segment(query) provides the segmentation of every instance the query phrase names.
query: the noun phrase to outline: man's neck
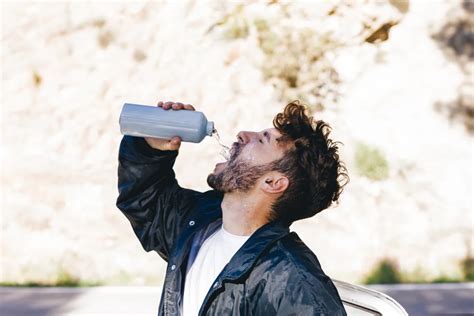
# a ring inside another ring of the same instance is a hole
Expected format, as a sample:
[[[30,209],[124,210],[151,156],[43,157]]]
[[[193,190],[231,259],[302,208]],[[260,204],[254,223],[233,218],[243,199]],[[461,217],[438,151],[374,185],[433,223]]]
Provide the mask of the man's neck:
[[[226,193],[221,204],[223,216],[223,225],[225,230],[235,235],[248,236],[267,223],[268,223],[267,215],[269,212],[269,207],[257,199],[256,200],[250,192],[245,193],[239,192],[233,192],[229,193]]]

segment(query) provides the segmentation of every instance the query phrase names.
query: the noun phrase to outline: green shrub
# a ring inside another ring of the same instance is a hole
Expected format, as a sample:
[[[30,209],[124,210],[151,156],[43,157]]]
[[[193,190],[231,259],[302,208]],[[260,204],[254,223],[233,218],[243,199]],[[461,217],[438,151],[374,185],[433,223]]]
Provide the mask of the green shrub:
[[[243,38],[247,37],[249,33],[249,29],[248,24],[245,18],[239,16],[235,16],[231,18],[230,18],[228,24],[227,22],[226,28],[224,34],[225,38],[230,39],[234,39]]]
[[[456,278],[444,275],[441,275],[432,280],[431,283],[458,283],[463,281],[458,278]]]
[[[417,284],[424,283],[456,283],[469,281],[473,281],[474,257],[468,257],[461,261],[464,275],[462,277],[456,274],[452,275],[441,274],[435,277],[428,277],[425,271],[419,267],[410,272],[406,272],[400,271],[397,263],[394,259],[384,258],[378,262],[370,272],[365,277],[362,282],[366,284],[386,284],[409,283],[413,283]]]
[[[81,287],[98,286],[102,284],[100,282],[92,281],[86,281],[82,280],[63,268],[59,268],[58,273],[55,279],[51,281],[46,281],[42,280],[40,281],[30,280],[23,282],[0,282],[0,286],[13,287]]]
[[[395,260],[386,258],[382,259],[366,277],[363,282],[366,284],[394,284],[402,282],[402,277],[397,264]]]
[[[80,285],[80,279],[72,274],[66,270],[62,269],[58,272],[57,278],[54,284],[55,286],[72,287],[76,287]]]
[[[387,178],[389,169],[387,161],[382,152],[376,148],[365,144],[358,144],[356,150],[355,157],[356,167],[359,173],[364,176],[370,179],[375,180],[382,180]]]
[[[245,5],[239,4],[230,12],[226,14],[219,20],[215,23],[210,26],[206,32],[206,34],[212,31],[217,28],[221,30],[222,35],[225,39],[230,40],[247,37],[249,34],[249,28],[250,28],[248,20],[244,14],[243,10]]]
[[[467,256],[464,260],[463,259],[461,263],[463,274],[464,280],[467,281],[474,281],[474,257]]]

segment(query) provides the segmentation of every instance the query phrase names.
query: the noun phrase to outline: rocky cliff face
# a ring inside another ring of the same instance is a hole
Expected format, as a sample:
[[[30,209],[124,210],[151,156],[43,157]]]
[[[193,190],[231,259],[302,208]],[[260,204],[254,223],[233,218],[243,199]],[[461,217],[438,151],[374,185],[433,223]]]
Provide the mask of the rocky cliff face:
[[[258,130],[270,126],[272,117],[291,99],[299,98],[311,105],[316,117],[328,121],[333,127],[333,138],[343,142],[342,154],[352,177],[339,206],[292,226],[315,252],[329,276],[348,281],[358,281],[377,260],[384,257],[396,258],[405,271],[422,270],[429,275],[458,274],[458,261],[473,249],[472,238],[472,138],[461,123],[449,120],[434,104],[448,104],[458,99],[460,86],[466,82],[465,65],[452,60],[438,43],[442,40],[433,35],[447,23],[447,13],[459,4],[427,4],[422,1],[413,1],[406,5],[377,2],[352,6],[347,2],[334,7],[324,1],[319,5],[275,1],[269,4],[250,2],[244,5],[190,1],[178,3],[89,4],[75,3],[51,4],[6,3],[2,5],[2,198],[1,281],[53,280],[63,270],[76,277],[112,283],[158,284],[165,266],[157,255],[142,250],[126,220],[115,207],[117,154],[119,140],[118,116],[124,102],[153,104],[160,100],[175,100],[192,103],[214,121],[224,141],[230,143],[239,130]],[[220,158],[218,142],[208,139],[199,145],[185,144],[176,165],[176,172],[182,186],[206,190],[205,178]],[[375,147],[382,153],[388,167],[385,177],[375,181],[359,170],[356,157],[360,144]]]

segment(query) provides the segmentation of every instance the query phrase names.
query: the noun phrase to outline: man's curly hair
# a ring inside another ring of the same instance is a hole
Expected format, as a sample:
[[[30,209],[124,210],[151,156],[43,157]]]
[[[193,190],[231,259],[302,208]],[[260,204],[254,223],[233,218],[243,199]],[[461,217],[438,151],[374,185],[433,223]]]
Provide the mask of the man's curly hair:
[[[271,217],[272,220],[280,220],[289,224],[297,220],[310,217],[329,207],[333,202],[337,202],[343,188],[349,181],[346,167],[339,157],[338,148],[339,142],[335,142],[329,138],[331,127],[322,120],[314,121],[313,117],[308,116],[306,107],[298,101],[293,101],[286,106],[283,112],[276,115],[273,121],[273,125],[282,135],[277,141],[282,142],[292,141],[294,144],[276,164],[276,169],[286,175],[289,179],[289,186],[273,205]]]

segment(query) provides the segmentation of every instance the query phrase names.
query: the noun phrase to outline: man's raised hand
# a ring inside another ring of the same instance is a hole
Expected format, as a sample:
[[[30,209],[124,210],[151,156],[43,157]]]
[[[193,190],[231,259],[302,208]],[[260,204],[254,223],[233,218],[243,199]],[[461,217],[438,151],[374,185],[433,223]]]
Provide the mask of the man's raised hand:
[[[172,151],[175,150],[179,150],[181,143],[181,139],[178,135],[168,140],[161,139],[150,137],[145,137],[146,142],[148,143],[150,147],[164,151],[168,150]],[[185,104],[178,102],[174,102],[170,101],[164,102],[160,101],[157,105],[165,110],[186,110],[195,111],[195,108],[190,104]]]

